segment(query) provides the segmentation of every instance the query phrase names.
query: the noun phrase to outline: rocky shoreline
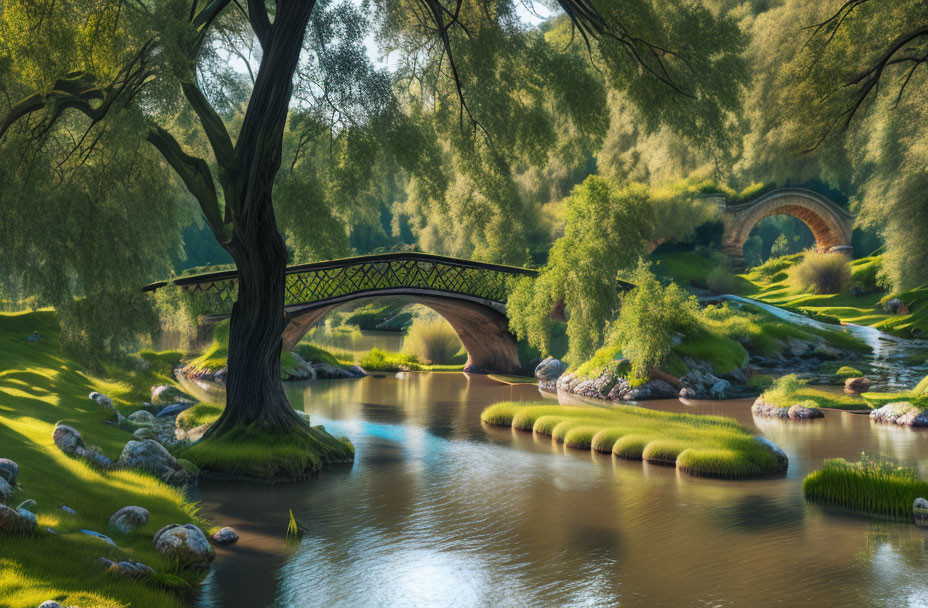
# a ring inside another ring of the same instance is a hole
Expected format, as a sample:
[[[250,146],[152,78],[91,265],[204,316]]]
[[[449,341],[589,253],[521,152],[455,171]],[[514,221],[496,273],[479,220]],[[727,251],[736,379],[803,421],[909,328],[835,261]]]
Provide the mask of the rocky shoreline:
[[[313,381],[321,379],[346,379],[359,378],[368,375],[363,369],[356,365],[346,366],[337,366],[319,361],[306,361],[295,353],[291,353],[297,362],[294,369],[283,372],[283,381]],[[225,386],[228,371],[226,367],[216,370],[194,370],[185,365],[175,369],[175,375],[191,381],[200,381],[218,385]]]

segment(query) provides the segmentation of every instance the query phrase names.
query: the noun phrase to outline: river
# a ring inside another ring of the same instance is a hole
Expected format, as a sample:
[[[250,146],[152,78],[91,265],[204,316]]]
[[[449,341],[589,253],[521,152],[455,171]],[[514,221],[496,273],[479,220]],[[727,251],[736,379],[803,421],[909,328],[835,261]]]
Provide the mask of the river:
[[[876,425],[863,415],[828,410],[825,419],[802,423],[753,418],[748,400],[683,404],[678,401],[649,402],[651,408],[731,416],[780,445],[791,458],[786,475],[737,482],[694,478],[669,468],[568,449],[532,434],[482,426],[478,416],[493,401],[544,399],[534,386],[512,386],[458,373],[409,373],[287,386],[291,402],[336,435],[349,436],[357,450],[355,464],[326,469],[316,479],[277,487],[201,479],[199,491],[204,513],[218,523],[235,527],[242,536],[238,545],[221,549],[204,589],[203,607],[479,606],[928,606],[928,533],[910,524],[878,521],[806,504],[801,493],[802,478],[829,457],[855,458],[866,449],[893,456],[928,473],[928,432]],[[306,532],[297,544],[284,541],[290,509]]]

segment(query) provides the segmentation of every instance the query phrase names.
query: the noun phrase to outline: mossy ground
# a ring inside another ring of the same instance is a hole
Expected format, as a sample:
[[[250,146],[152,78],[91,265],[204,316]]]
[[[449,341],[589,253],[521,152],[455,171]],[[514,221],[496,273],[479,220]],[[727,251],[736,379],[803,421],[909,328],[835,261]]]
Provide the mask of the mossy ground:
[[[788,408],[793,405],[799,403],[811,408],[828,408],[854,411],[859,410],[867,411],[871,409],[870,405],[862,398],[831,391],[814,388],[808,386],[793,375],[789,375],[779,379],[769,388],[762,393],[760,397],[767,404],[782,408]]]
[[[849,462],[843,459],[826,460],[822,469],[810,473],[803,482],[803,491],[806,497],[813,501],[841,507],[855,511],[878,516],[901,519],[911,519],[913,502],[916,498],[928,496],[928,482],[920,479],[914,469],[898,466],[895,462],[880,458],[874,458],[864,454],[860,462]]]
[[[483,411],[480,418],[485,423],[548,435],[570,447],[614,454],[620,458],[675,465],[679,470],[695,475],[724,478],[741,478],[784,470],[775,455],[732,419],[723,417],[668,413],[631,406],[616,406],[612,408],[557,406],[545,404],[504,402],[491,406]]]
[[[62,352],[58,340],[57,321],[52,311],[17,314],[0,314],[0,457],[11,458],[20,465],[17,491],[9,502],[14,506],[27,498],[35,499],[39,533],[26,536],[0,535],[0,604],[14,608],[32,608],[51,598],[64,605],[104,607],[163,608],[181,607],[199,580],[194,574],[163,575],[152,582],[118,577],[102,572],[95,564],[97,557],[144,562],[160,573],[169,572],[169,565],[152,546],[153,533],[168,523],[195,523],[205,530],[209,527],[196,516],[196,505],[186,502],[183,492],[160,482],[148,475],[129,471],[103,472],[61,453],[53,443],[52,432],[59,420],[78,429],[88,444],[97,445],[114,461],[132,435],[106,422],[108,415],[86,396],[94,389],[108,394],[120,408],[131,408],[150,396],[150,385],[168,379],[162,373],[174,355],[142,355],[164,365],[122,372],[117,365],[104,365],[103,379],[83,373],[79,364]],[[84,528],[110,534],[106,525],[111,514],[127,505],[139,505],[151,511],[150,523],[128,535],[111,534],[118,548],[77,532]],[[33,331],[38,331],[42,339],[34,343],[24,339]],[[77,510],[74,517],[59,509],[63,504]],[[45,532],[47,526],[60,532],[56,535]]]

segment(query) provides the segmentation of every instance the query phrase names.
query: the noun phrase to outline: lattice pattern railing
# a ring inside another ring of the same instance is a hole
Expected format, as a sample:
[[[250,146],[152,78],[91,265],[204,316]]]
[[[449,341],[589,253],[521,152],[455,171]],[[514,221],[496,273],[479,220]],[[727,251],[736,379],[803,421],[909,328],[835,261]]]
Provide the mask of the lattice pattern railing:
[[[522,268],[495,265],[417,253],[404,253],[367,256],[289,267],[285,275],[285,306],[296,306],[339,299],[351,295],[406,288],[453,293],[504,304],[508,296],[507,279],[515,275],[534,275],[535,271]],[[212,273],[177,279],[172,283],[184,289],[197,301],[198,309],[209,314],[229,314],[237,295],[237,276],[233,271]],[[146,286],[145,291],[153,291],[169,284],[162,282]]]

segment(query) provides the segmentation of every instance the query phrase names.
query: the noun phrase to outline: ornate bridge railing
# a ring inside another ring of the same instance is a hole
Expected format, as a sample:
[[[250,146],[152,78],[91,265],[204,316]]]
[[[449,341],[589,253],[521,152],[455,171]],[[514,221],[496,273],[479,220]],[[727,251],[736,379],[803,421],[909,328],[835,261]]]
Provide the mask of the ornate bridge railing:
[[[536,271],[524,268],[492,264],[423,253],[409,252],[370,255],[292,266],[285,270],[285,306],[290,307],[335,301],[380,292],[443,292],[504,305],[508,295],[507,278],[520,275],[536,276]],[[237,273],[233,270],[181,277],[170,282],[164,281],[148,285],[142,290],[149,292],[171,285],[182,288],[197,301],[199,309],[209,314],[220,315],[230,313],[237,294]]]

